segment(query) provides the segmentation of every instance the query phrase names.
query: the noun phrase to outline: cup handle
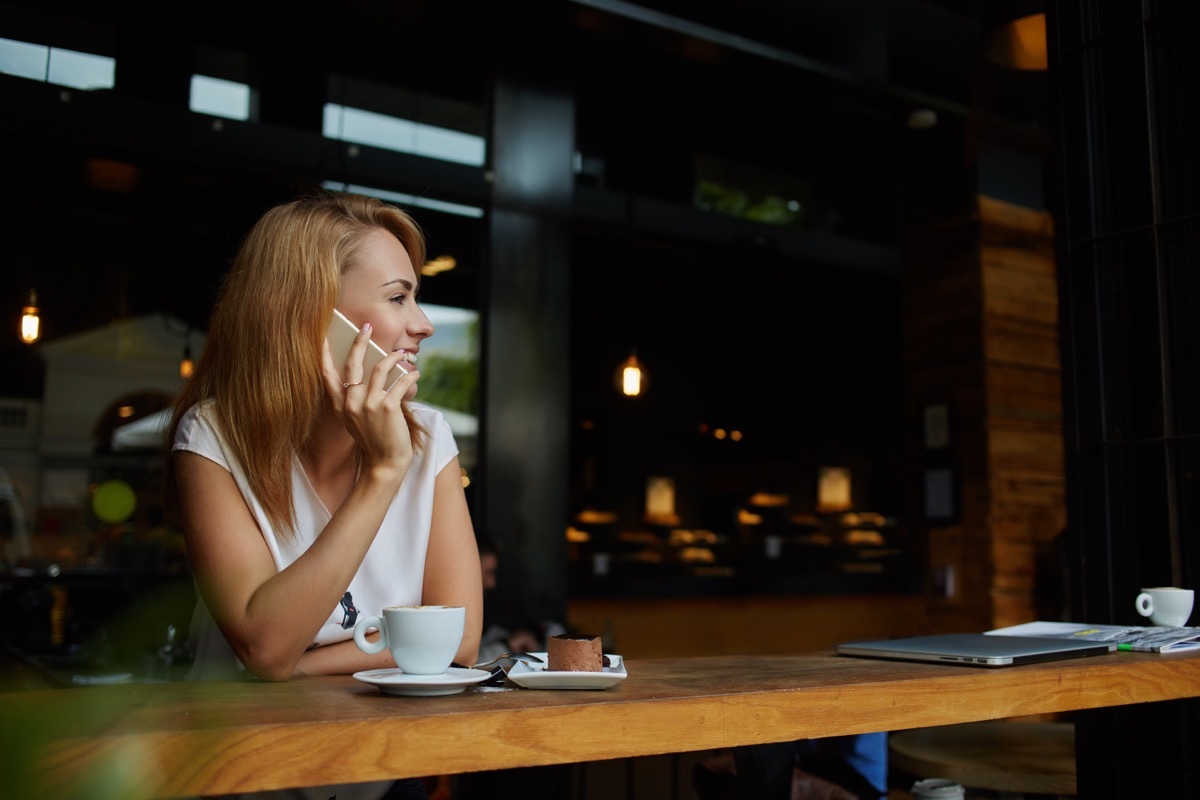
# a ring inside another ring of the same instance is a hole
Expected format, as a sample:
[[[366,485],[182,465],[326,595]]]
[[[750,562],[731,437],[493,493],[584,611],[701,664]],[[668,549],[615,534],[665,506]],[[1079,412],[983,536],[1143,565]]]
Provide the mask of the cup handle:
[[[1135,605],[1136,609],[1141,616],[1148,617],[1152,614],[1154,609],[1153,599],[1148,593],[1140,593],[1135,601]]]
[[[368,654],[375,654],[383,651],[388,646],[386,632],[383,620],[380,616],[368,616],[359,619],[355,626],[353,637],[356,644],[362,651]],[[373,642],[366,639],[366,634],[369,628],[377,628],[380,633],[379,638]]]

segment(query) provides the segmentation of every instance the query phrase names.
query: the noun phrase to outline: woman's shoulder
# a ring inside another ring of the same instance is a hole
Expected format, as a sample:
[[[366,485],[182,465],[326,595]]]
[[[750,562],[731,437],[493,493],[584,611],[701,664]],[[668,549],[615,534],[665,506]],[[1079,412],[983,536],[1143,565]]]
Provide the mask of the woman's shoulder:
[[[427,404],[413,401],[408,403],[409,409],[415,419],[426,431],[431,459],[439,470],[454,456],[458,454],[458,437],[462,434],[465,419],[467,425],[474,425],[474,417],[463,413],[431,406]],[[473,435],[467,431],[468,436]]]
[[[219,427],[214,412],[213,401],[209,399],[198,402],[186,409],[181,416],[175,432],[174,449],[190,449],[187,445],[211,439],[220,439]]]
[[[179,427],[201,425],[209,427],[215,426],[214,401],[210,399],[204,399],[190,406],[180,414]]]
[[[409,401],[408,406],[415,419],[427,429],[431,431],[435,430],[438,425],[444,424],[448,424],[446,414],[440,409],[418,401]]]

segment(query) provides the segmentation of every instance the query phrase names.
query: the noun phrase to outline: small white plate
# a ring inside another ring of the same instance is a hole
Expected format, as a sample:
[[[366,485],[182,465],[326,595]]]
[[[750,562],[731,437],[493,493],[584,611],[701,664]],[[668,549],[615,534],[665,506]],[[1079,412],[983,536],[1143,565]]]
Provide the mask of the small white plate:
[[[404,696],[437,696],[461,693],[469,686],[489,678],[492,673],[482,670],[452,667],[444,673],[436,675],[414,675],[405,673],[397,668],[391,668],[362,671],[352,674],[355,679],[377,686],[384,694]]]
[[[627,675],[621,655],[607,654],[610,666],[603,668],[601,672],[563,671],[547,671],[545,663],[538,664],[521,661],[515,662],[506,674],[509,679],[523,688],[536,689],[606,689],[625,679]],[[547,653],[530,653],[541,658],[546,662]]]

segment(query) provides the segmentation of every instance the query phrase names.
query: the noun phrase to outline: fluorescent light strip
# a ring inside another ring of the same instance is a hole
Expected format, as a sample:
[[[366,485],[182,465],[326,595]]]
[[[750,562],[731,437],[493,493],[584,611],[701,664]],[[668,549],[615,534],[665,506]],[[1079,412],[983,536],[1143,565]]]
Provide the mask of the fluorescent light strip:
[[[341,191],[373,196],[383,200],[403,205],[415,206],[457,215],[474,218],[481,218],[484,212],[481,208],[396,192],[388,190],[327,180],[322,183],[324,188],[334,191]]]
[[[485,159],[485,143],[482,137],[333,103],[325,103],[323,115],[323,135],[335,139],[481,167]]]
[[[251,92],[247,84],[196,74],[191,75],[189,106],[191,111],[243,121],[249,120]]]
[[[107,57],[71,50],[0,38],[0,73],[8,74],[81,90],[111,89],[115,84],[115,60]]]

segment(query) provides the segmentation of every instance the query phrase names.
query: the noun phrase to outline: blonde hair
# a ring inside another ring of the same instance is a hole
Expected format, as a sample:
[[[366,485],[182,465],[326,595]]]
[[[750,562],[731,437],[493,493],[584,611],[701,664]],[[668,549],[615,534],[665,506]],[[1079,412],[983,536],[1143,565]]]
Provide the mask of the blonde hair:
[[[287,534],[294,533],[296,520],[291,487],[292,458],[306,447],[326,397],[321,375],[323,341],[339,294],[342,275],[353,266],[370,234],[381,229],[397,237],[418,270],[425,260],[425,237],[416,222],[403,211],[371,197],[320,190],[268,210],[248,232],[225,278],[211,319],[207,342],[193,374],[175,400],[165,444],[169,451],[182,415],[194,404],[211,398],[222,435],[273,526]],[[404,413],[417,448],[423,447],[425,432],[405,405]],[[174,472],[167,458],[167,487],[174,493]]]

